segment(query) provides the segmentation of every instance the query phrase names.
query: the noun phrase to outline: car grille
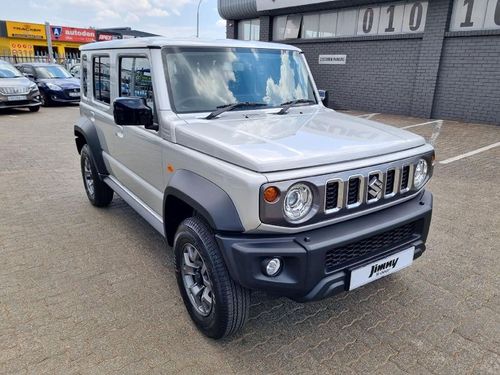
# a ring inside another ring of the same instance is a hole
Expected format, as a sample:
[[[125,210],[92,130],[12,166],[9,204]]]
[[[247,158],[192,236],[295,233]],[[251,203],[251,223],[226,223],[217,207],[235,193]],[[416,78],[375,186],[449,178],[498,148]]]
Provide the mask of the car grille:
[[[326,272],[330,272],[340,267],[345,266],[354,261],[362,259],[385,251],[413,240],[417,229],[417,222],[413,222],[404,225],[356,242],[340,247],[329,250],[326,254],[325,263]]]
[[[23,87],[0,87],[0,93],[4,94],[5,95],[17,95],[15,94],[25,95],[29,93],[31,88],[22,86]]]
[[[406,193],[411,189],[413,181],[412,177],[414,168],[413,164],[409,164],[394,168],[389,169],[384,172],[380,171],[375,171],[365,175],[355,175],[343,180],[338,178],[327,181],[325,188],[325,204],[324,209],[327,214],[344,209],[349,210],[360,206],[364,204],[371,204],[387,198],[391,198]]]

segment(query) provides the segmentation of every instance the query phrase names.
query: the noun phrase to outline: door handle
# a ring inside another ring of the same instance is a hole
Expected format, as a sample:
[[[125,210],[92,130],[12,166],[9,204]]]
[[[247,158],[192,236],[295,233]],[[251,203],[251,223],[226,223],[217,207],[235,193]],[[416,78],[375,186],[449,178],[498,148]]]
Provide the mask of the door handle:
[[[120,138],[124,138],[123,127],[124,126],[116,125],[117,129],[114,134]]]
[[[95,122],[95,113],[94,111],[90,111],[90,118],[91,122]]]

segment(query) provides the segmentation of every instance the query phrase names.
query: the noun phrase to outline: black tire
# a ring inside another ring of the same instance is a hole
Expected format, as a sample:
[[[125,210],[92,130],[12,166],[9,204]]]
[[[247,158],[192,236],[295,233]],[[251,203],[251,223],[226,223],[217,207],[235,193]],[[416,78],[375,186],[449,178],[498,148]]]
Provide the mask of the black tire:
[[[113,191],[99,176],[93,160],[92,154],[89,147],[86,143],[81,150],[81,169],[84,186],[88,198],[92,205],[99,207],[104,207],[109,205],[113,198]],[[87,163],[87,169],[86,170],[86,162]]]
[[[29,107],[29,111],[32,112],[38,112],[40,109],[40,105],[37,106]]]
[[[232,335],[244,326],[249,315],[250,297],[250,291],[237,284],[230,276],[212,232],[207,224],[197,217],[192,217],[183,221],[180,225],[175,236],[174,247],[177,282],[185,305],[191,318],[199,330],[208,337],[218,339]],[[184,279],[182,268],[185,261],[184,254],[186,246],[194,245],[206,267],[211,284],[211,294],[215,302],[211,307],[210,312],[205,316],[199,312],[190,298]]]
[[[52,101],[51,100],[46,94],[42,93],[41,92],[40,97],[41,106],[47,107],[52,105]]]

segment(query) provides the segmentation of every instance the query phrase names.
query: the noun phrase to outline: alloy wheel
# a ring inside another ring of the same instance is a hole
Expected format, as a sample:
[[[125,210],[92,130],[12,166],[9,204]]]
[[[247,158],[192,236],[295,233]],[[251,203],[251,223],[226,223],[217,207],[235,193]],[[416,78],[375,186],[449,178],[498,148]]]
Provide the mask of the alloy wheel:
[[[181,271],[184,287],[193,306],[199,314],[205,317],[211,313],[215,302],[212,285],[205,262],[199,252],[193,244],[188,243],[183,246]]]
[[[94,197],[95,192],[94,181],[91,169],[90,161],[88,155],[84,160],[84,177],[85,185],[89,194],[93,197]]]

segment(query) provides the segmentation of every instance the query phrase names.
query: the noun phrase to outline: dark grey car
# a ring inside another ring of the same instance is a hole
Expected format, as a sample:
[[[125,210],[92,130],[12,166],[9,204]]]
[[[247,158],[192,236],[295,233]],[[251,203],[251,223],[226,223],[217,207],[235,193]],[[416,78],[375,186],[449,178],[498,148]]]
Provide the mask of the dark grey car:
[[[0,109],[13,108],[20,108],[27,107],[32,112],[38,111],[40,107],[40,94],[37,85],[22,75],[22,73],[9,63],[4,61],[0,60]]]

